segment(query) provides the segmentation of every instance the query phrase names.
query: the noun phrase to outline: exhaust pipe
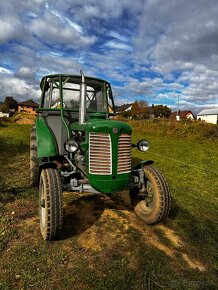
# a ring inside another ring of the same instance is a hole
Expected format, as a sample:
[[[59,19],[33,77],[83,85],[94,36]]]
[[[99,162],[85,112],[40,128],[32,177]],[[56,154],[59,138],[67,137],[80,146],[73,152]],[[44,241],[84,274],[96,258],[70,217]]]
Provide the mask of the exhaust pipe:
[[[79,117],[79,124],[85,124],[86,108],[86,90],[85,77],[82,71],[83,70],[80,70],[80,74],[81,74],[82,81],[80,85],[80,100]]]

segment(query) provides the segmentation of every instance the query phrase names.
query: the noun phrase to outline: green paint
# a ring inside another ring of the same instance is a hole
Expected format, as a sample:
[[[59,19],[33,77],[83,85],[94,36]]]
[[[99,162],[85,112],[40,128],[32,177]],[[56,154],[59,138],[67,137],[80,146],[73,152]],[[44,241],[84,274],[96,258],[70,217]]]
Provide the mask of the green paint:
[[[89,173],[89,153],[87,149],[86,156],[86,170],[89,181],[91,186],[97,190],[101,192],[109,194],[115,192],[121,191],[128,186],[130,177],[130,173],[121,174],[117,174],[117,168],[118,146],[118,139],[121,134],[126,134],[131,135],[132,131],[131,127],[127,124],[122,122],[109,119],[105,120],[96,119],[92,119],[87,123],[85,127],[86,137],[86,143],[89,143],[89,133],[103,133],[110,134],[111,138],[112,152],[112,175],[98,175]],[[117,133],[113,133],[113,128],[115,128],[119,131]]]
[[[131,135],[132,131],[131,126],[125,123],[109,119],[108,117],[115,114],[109,112],[109,97],[112,104],[111,108],[113,111],[114,105],[111,88],[109,83],[103,80],[87,77],[85,79],[87,84],[98,81],[103,89],[104,108],[101,108],[106,112],[99,112],[88,110],[86,111],[87,117],[87,122],[84,124],[79,124],[78,122],[74,122],[68,125],[67,124],[64,116],[64,112],[78,112],[78,109],[64,108],[63,103],[63,87],[69,80],[77,84],[81,84],[81,76],[63,75],[50,75],[44,77],[41,82],[42,96],[41,106],[38,110],[38,112],[54,111],[60,111],[62,121],[68,132],[68,138],[71,138],[71,131],[81,131],[85,132],[85,142],[79,146],[85,152],[86,160],[86,171],[89,182],[92,187],[101,192],[109,194],[111,193],[120,191],[129,185],[130,173],[117,174],[118,142],[120,134],[126,134]],[[112,158],[112,175],[98,175],[89,173],[89,133],[102,133],[109,134],[111,138]],[[53,133],[47,125],[46,120],[39,116],[36,123],[37,133],[38,157],[46,157],[57,156],[59,153],[57,148],[56,140]],[[48,82],[52,82],[59,91],[60,103],[60,108],[45,108],[44,103],[44,98],[48,89]],[[112,132],[115,127],[116,129],[116,133]],[[69,158],[73,159],[73,156],[68,155]]]
[[[36,128],[37,144],[37,148],[38,158],[54,156],[56,156],[58,155],[58,151],[55,138],[53,134],[47,125],[45,119],[42,119],[44,118],[38,116],[36,120]]]
[[[110,194],[121,191],[129,185],[130,174],[128,173],[126,174],[118,174],[120,175],[115,174],[110,176],[102,175],[96,175],[88,174],[89,180],[90,183],[92,187],[96,189],[96,190],[106,194]],[[112,178],[115,177],[115,179]]]
[[[67,124],[64,117],[63,104],[63,89],[62,89],[63,87],[65,83],[64,81],[64,83],[62,87],[62,77],[60,74],[59,79],[59,94],[60,98],[61,110],[61,118],[64,125],[67,131],[67,135],[69,139],[70,137],[70,132]],[[69,78],[70,77],[66,78],[66,80],[65,80],[66,82]]]

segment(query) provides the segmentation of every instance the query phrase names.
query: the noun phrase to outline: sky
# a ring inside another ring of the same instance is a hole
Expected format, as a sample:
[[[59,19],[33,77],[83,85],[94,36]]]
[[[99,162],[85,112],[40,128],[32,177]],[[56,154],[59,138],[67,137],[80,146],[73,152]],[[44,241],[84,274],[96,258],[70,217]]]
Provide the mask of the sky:
[[[39,82],[44,75],[56,73],[79,74],[81,68],[85,75],[105,79],[111,83],[116,104],[133,103],[136,99],[147,101],[149,105],[156,104],[168,105],[173,110],[191,110],[196,113],[206,108],[218,107],[218,0],[112,0],[50,0],[46,1],[38,0],[0,0],[0,101],[4,100],[5,96],[12,96],[18,101],[23,101],[31,98],[38,102],[40,97]]]

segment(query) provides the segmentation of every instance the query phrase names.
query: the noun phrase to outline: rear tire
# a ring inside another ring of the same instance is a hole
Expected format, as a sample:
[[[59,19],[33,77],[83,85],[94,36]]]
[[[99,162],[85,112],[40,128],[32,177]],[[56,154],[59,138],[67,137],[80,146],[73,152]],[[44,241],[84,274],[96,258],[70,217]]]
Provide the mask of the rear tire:
[[[39,167],[37,157],[37,149],[36,132],[36,126],[33,126],[31,130],[30,141],[30,182],[31,186],[37,186],[38,182],[38,175]]]
[[[44,240],[53,240],[57,238],[60,234],[62,230],[63,226],[63,198],[61,180],[59,175],[58,170],[51,168],[41,170],[39,189],[39,201],[40,223],[40,228],[42,236]]]
[[[171,202],[171,198],[168,184],[163,174],[155,168],[151,166],[144,166],[144,172],[147,192],[147,196],[143,199],[138,196],[139,190],[134,188],[134,189],[130,191],[130,195],[134,209],[136,215],[140,217],[145,223],[150,225],[158,223],[164,220],[167,216],[170,210]]]

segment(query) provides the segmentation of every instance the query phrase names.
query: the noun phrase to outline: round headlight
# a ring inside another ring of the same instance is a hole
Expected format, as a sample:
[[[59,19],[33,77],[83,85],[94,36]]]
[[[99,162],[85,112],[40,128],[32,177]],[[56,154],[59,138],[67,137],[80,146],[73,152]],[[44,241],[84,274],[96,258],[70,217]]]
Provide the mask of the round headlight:
[[[71,153],[75,152],[78,148],[78,144],[75,140],[71,139],[70,139],[66,141],[64,145],[66,151]]]
[[[137,147],[138,149],[143,152],[147,151],[149,149],[149,145],[148,141],[144,140],[140,140],[139,142],[138,140]]]

